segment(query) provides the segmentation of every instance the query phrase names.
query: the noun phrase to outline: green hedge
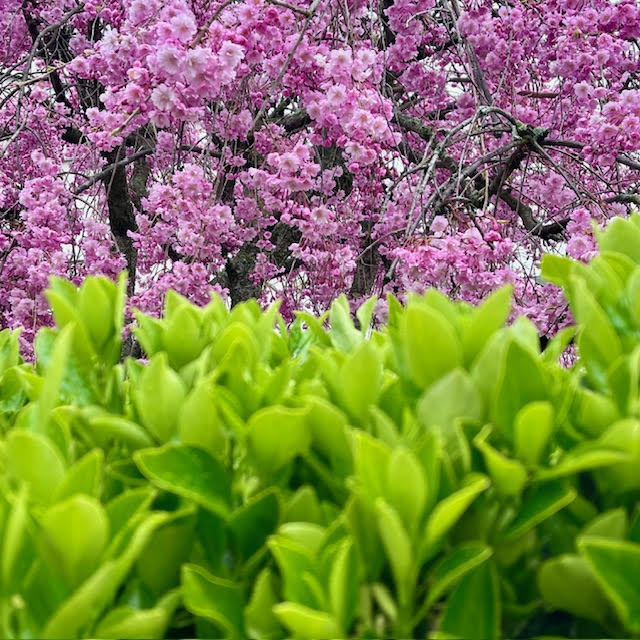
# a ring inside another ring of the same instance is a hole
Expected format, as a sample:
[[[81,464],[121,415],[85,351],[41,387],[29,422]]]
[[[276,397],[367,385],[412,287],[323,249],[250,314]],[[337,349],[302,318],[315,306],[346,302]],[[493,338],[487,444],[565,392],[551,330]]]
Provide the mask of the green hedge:
[[[392,637],[490,639],[557,635],[568,637],[640,637],[640,216],[615,220],[599,238],[602,254],[587,265],[551,256],[544,259],[543,276],[564,287],[579,328],[562,330],[541,353],[535,327],[523,317],[507,328],[511,290],[499,290],[478,308],[452,301],[432,290],[403,307],[390,297],[388,326],[381,331],[369,329],[374,300],[359,308],[357,330],[345,299],[337,300],[325,318],[304,313],[288,328],[274,306],[263,313],[253,300],[228,311],[218,298],[202,309],[169,292],[162,321],[138,313],[136,335],[149,360],[120,362],[125,283],[91,278],[79,288],[55,279],[48,294],[58,329],[43,329],[37,337],[35,367],[20,360],[17,333],[0,332],[0,636],[4,638],[281,638]],[[570,369],[557,360],[574,337],[579,358]]]

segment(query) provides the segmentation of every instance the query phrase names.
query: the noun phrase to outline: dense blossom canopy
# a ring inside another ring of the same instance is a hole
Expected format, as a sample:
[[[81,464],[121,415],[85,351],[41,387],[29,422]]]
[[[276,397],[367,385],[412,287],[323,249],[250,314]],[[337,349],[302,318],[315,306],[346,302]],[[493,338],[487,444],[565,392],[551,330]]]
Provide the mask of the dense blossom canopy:
[[[51,273],[79,280],[88,274],[114,275],[128,267],[131,304],[155,313],[170,286],[197,302],[205,302],[213,288],[226,294],[232,303],[255,295],[263,304],[280,297],[285,316],[297,307],[321,310],[340,292],[348,291],[355,303],[365,296],[436,286],[453,296],[476,302],[501,283],[514,282],[517,303],[546,333],[566,321],[566,306],[556,290],[538,281],[537,260],[545,249],[587,259],[594,248],[591,224],[628,211],[640,199],[636,193],[640,170],[640,5],[631,0],[88,0],[3,0],[0,4],[0,326],[24,326],[24,342],[50,317],[42,294]]]

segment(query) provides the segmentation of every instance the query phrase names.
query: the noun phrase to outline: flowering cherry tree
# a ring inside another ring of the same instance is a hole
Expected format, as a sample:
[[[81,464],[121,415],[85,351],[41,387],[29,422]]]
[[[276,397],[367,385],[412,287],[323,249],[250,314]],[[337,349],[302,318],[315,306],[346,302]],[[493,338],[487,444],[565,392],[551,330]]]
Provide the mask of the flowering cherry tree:
[[[281,297],[284,315],[299,307],[322,311],[339,292],[348,292],[355,303],[370,295],[437,287],[455,297],[475,302],[504,282],[514,282],[517,305],[546,333],[567,320],[561,296],[536,278],[541,251],[555,251],[586,259],[593,251],[592,224],[626,212],[640,200],[640,8],[634,0],[90,0],[2,0],[0,10],[0,326],[24,326],[23,339],[27,345],[40,325],[50,322],[42,293],[52,273],[78,280],[89,274],[115,275],[128,268],[131,305],[157,312],[169,287],[202,304],[215,289],[235,302],[255,296],[264,304]]]

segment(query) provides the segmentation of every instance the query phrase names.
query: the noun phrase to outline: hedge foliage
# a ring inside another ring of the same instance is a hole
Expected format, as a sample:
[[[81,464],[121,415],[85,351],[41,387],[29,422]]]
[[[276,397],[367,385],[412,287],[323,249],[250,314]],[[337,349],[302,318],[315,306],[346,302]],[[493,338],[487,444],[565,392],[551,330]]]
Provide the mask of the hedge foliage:
[[[578,326],[560,331],[541,353],[536,328],[522,317],[506,328],[512,291],[502,288],[477,308],[450,300],[433,290],[403,306],[390,297],[388,327],[370,330],[373,299],[358,309],[356,329],[345,298],[337,300],[325,319],[304,313],[288,328],[274,306],[263,313],[253,300],[228,310],[218,298],[202,309],[169,292],[161,321],[138,313],[136,335],[149,360],[120,362],[125,283],[89,277],[80,288],[55,279],[48,294],[58,328],[42,330],[36,341],[36,366],[21,361],[17,333],[0,332],[0,636],[4,638],[281,638],[395,637],[488,639],[555,635],[569,637],[640,637],[640,216],[613,221],[599,239],[602,254],[587,265],[553,256],[544,259],[543,276],[564,288]],[[557,362],[574,337],[578,358],[571,368]]]

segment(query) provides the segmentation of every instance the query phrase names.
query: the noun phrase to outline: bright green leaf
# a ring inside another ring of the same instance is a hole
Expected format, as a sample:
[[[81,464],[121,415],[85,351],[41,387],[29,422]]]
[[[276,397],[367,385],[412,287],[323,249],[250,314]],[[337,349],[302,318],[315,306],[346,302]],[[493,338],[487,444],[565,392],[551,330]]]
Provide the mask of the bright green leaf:
[[[451,370],[461,366],[463,358],[462,347],[458,338],[445,318],[439,312],[424,306],[414,303],[407,308],[405,318],[404,335],[406,354],[410,374],[414,383],[423,389],[428,387]]]
[[[186,445],[170,444],[160,448],[137,451],[134,455],[134,459],[141,472],[155,485],[162,489],[190,499],[213,512],[224,517],[229,516],[231,487],[228,472],[218,460],[202,449]]]
[[[142,423],[155,438],[161,443],[165,443],[172,438],[177,429],[177,423],[186,394],[185,386],[178,374],[169,367],[165,353],[159,353],[151,359],[149,364],[144,370],[133,391],[133,398]]]
[[[564,554],[547,560],[540,568],[537,579],[540,592],[547,604],[554,608],[569,612],[576,616],[596,621],[603,622],[608,612],[610,606],[588,563],[581,557],[571,554]]]
[[[335,618],[331,614],[315,610],[300,604],[292,602],[284,602],[274,606],[273,611],[282,624],[289,629],[295,638],[301,638],[305,639],[312,638],[318,639],[341,638],[344,634]]]
[[[64,477],[65,471],[65,465],[58,451],[48,438],[37,434],[19,430],[14,430],[7,436],[7,463],[8,469],[13,476],[27,484],[30,489],[30,495],[35,499],[44,503],[50,503]]]
[[[292,409],[280,406],[274,406],[262,409],[251,416],[247,426],[249,449],[258,469],[265,473],[271,473],[278,470],[289,462],[297,455],[305,454],[308,450],[311,442],[311,431],[306,419],[306,410]]]
[[[245,603],[241,587],[235,583],[212,575],[197,565],[183,565],[182,570],[182,590],[185,607],[194,614],[210,620],[219,625],[233,638],[241,639],[246,637],[244,627],[243,612]]]
[[[512,540],[521,536],[570,503],[576,496],[575,490],[558,481],[553,481],[539,486],[523,498],[522,505],[515,519],[511,522],[504,535],[506,540]]]
[[[501,633],[501,603],[499,579],[493,563],[489,562],[484,562],[465,575],[449,598],[445,610],[440,626],[441,630],[469,640],[497,640]]]
[[[534,402],[526,405],[517,413],[514,426],[515,453],[517,458],[531,466],[538,465],[548,445],[554,426],[554,413],[552,405],[547,402]]]
[[[625,626],[628,630],[636,634],[640,632],[640,585],[637,580],[640,572],[640,545],[606,538],[584,537],[578,540],[578,548],[589,564],[602,588],[613,603]]]

